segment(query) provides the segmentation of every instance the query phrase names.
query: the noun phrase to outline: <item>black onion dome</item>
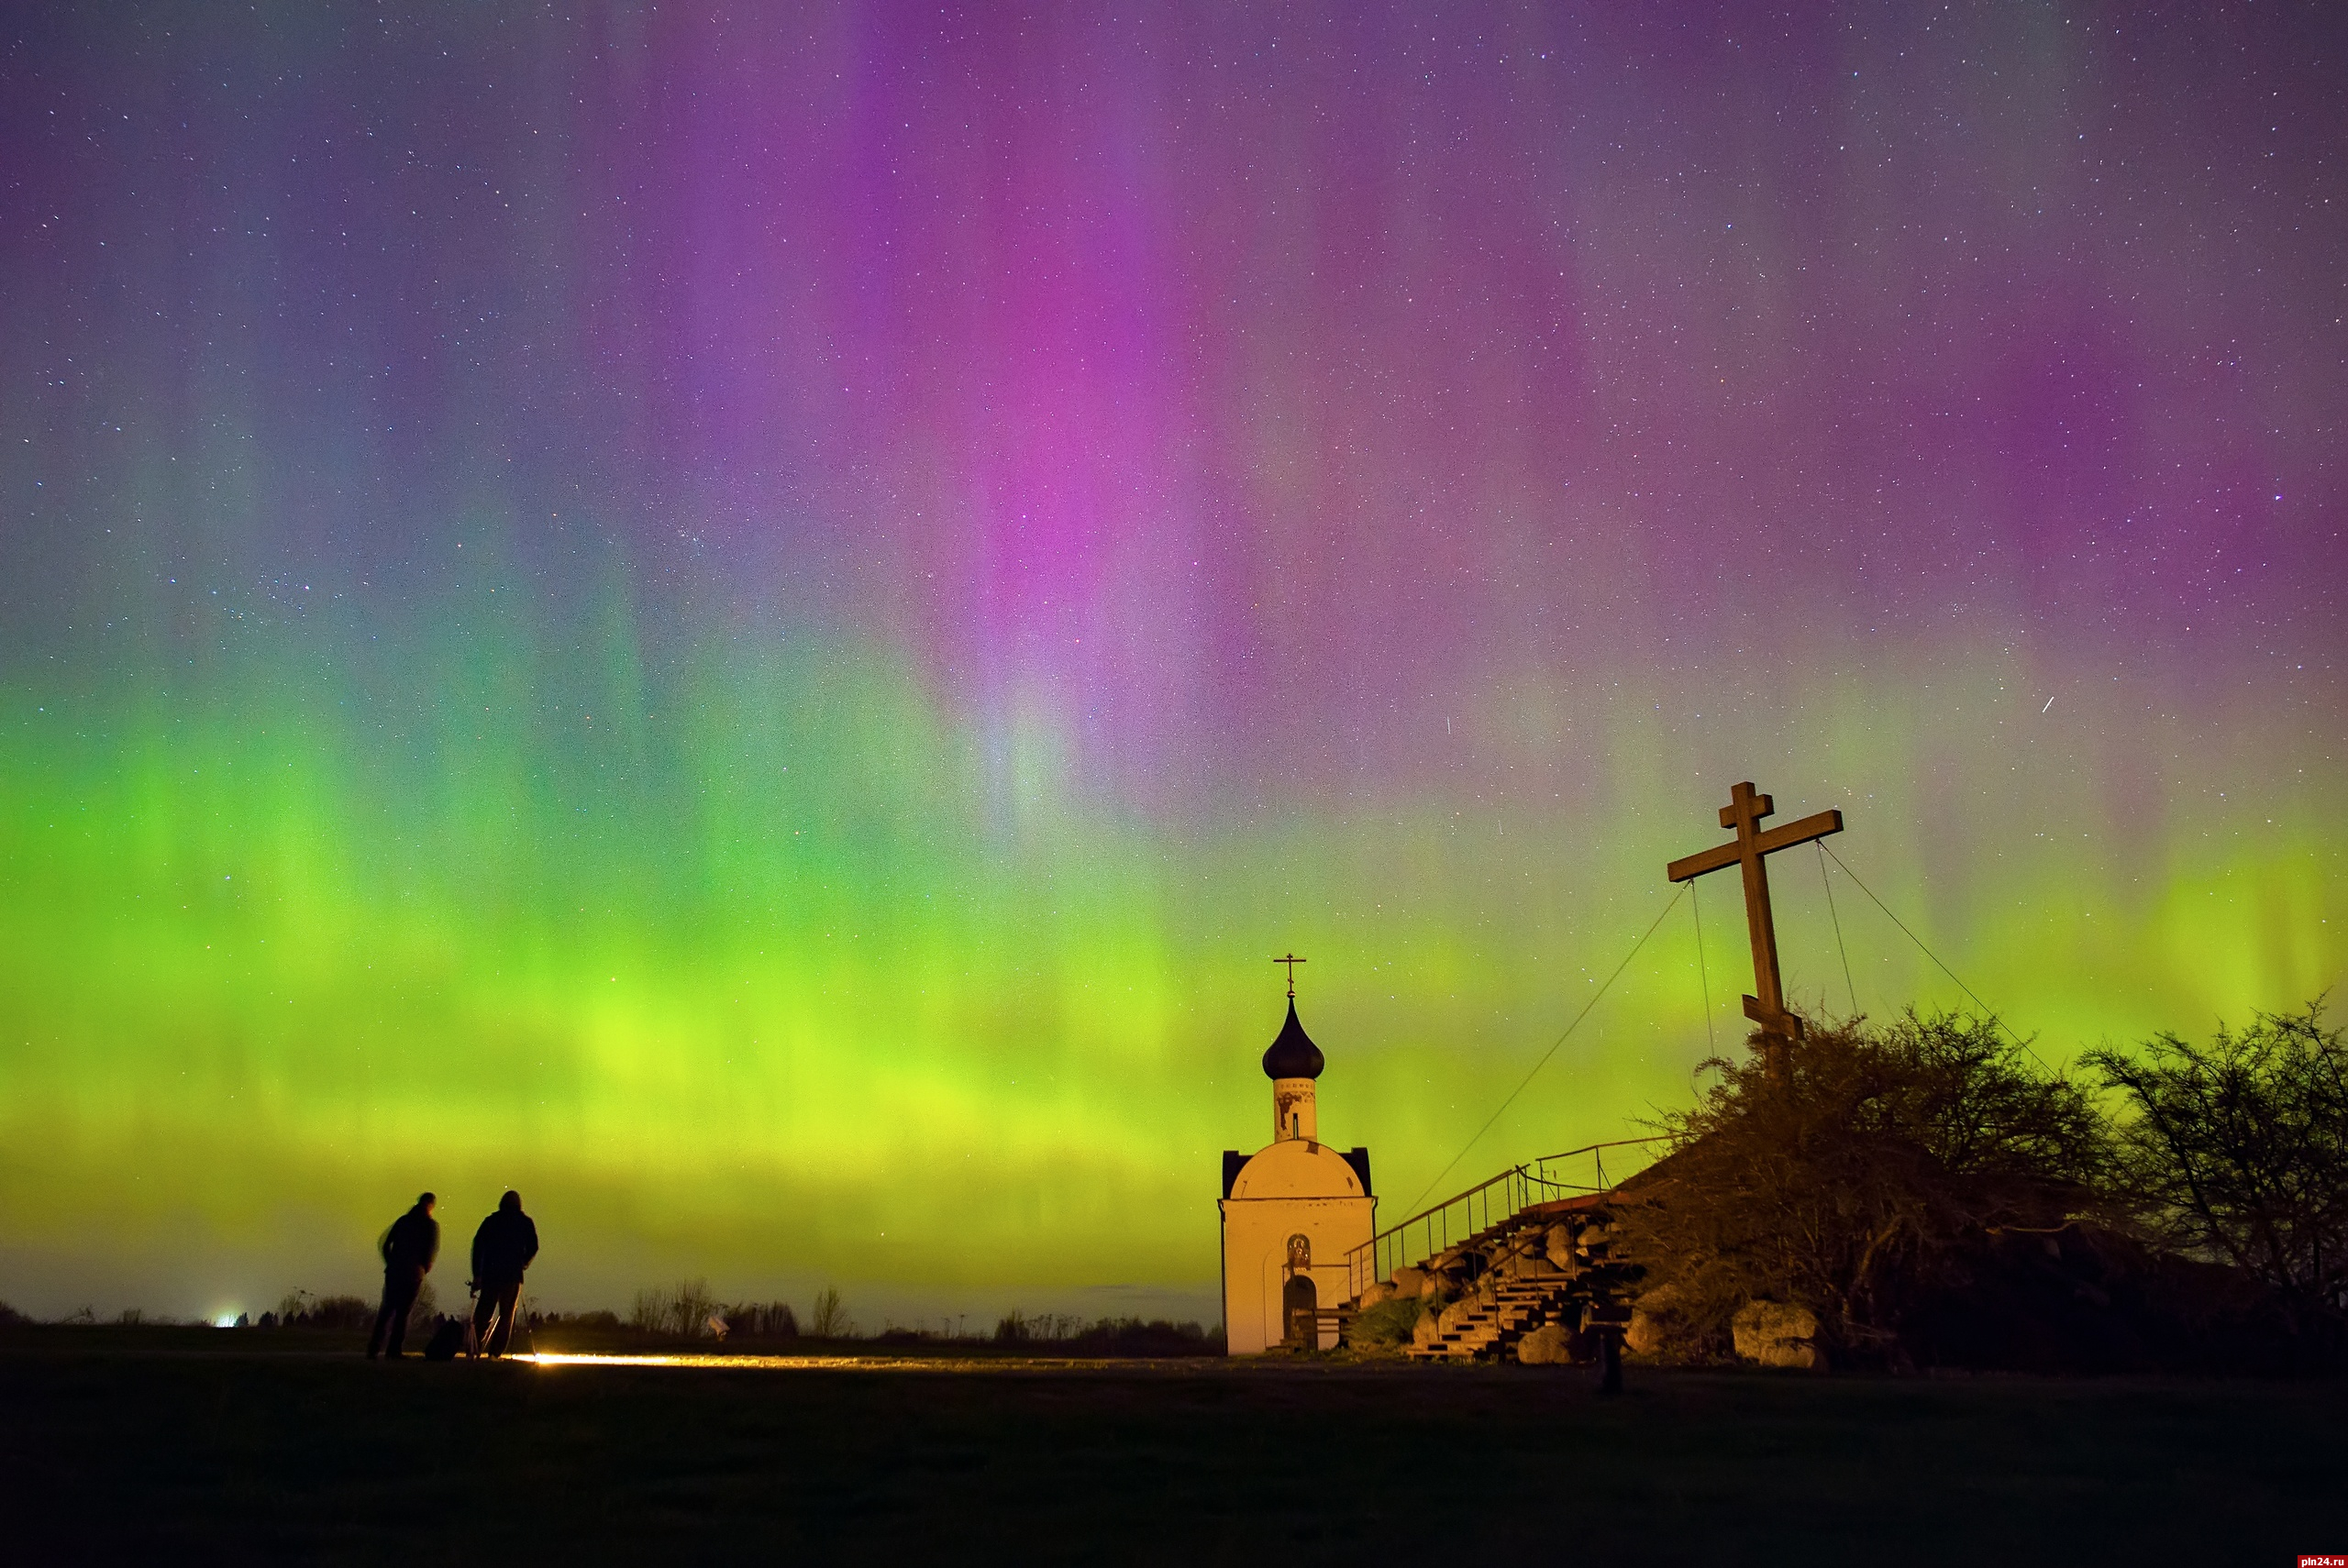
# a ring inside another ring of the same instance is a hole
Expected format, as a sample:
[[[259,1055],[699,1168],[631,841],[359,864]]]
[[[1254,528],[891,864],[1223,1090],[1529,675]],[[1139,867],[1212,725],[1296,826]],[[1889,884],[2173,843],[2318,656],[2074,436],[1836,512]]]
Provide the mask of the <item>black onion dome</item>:
[[[1262,1066],[1267,1077],[1274,1079],[1291,1078],[1317,1079],[1324,1066],[1324,1055],[1306,1033],[1298,1018],[1293,1000],[1290,997],[1285,1024],[1277,1038],[1262,1056]]]

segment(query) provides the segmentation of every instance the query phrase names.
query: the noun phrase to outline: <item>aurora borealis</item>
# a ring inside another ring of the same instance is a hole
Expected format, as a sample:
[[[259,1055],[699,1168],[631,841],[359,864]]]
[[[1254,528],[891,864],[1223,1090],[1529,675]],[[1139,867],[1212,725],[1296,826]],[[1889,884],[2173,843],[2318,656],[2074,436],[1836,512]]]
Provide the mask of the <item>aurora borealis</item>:
[[[2348,80],[2336,14],[2260,5],[2146,21],[2126,6],[1816,10],[1573,6],[715,7],[17,6],[0,41],[0,1296],[33,1311],[262,1308],[290,1287],[367,1289],[374,1233],[428,1186],[457,1243],[511,1182],[548,1238],[538,1297],[588,1307],[688,1274],[737,1299],[838,1284],[862,1319],[1078,1298],[1212,1302],[1218,1151],[1269,1136],[1259,1054],[1282,1018],[1277,953],[1295,949],[1330,1139],[1370,1145],[1390,1223],[1483,1122],[1671,898],[1663,863],[1711,843],[1729,783],[1753,778],[1788,817],[1841,806],[1837,855],[2045,1055],[2298,1004],[2348,977],[2342,411],[2348,408]],[[1701,889],[1710,1021],[1685,904],[1448,1184],[1627,1130],[1737,1032],[1743,933],[1718,879]],[[1790,993],[1837,1012],[1964,999],[1839,875],[1833,917],[1808,851],[1773,867]]]

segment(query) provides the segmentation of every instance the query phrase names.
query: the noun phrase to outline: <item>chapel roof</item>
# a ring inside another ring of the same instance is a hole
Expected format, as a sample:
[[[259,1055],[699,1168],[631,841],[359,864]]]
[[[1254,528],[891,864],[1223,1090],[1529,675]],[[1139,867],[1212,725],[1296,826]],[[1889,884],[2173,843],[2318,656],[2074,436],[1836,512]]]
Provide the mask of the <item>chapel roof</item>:
[[[1300,1022],[1291,996],[1284,1026],[1262,1057],[1262,1067],[1267,1077],[1274,1079],[1290,1078],[1317,1078],[1325,1065],[1323,1054],[1307,1034]]]

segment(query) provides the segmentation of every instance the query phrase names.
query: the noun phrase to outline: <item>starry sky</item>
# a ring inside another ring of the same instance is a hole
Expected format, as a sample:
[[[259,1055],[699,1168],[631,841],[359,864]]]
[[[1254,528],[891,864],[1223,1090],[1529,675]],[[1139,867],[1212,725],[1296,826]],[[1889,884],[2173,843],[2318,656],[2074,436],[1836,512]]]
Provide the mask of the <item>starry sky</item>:
[[[2047,1056],[2296,1005],[2348,977],[2342,411],[2348,408],[2348,28],[2322,6],[1844,7],[1489,6],[11,6],[0,43],[0,1296],[28,1310],[259,1311],[288,1288],[370,1289],[373,1236],[425,1186],[441,1192],[454,1252],[508,1183],[539,1217],[542,1304],[623,1307],[636,1286],[698,1275],[735,1299],[839,1286],[863,1322],[1017,1304],[1215,1314],[1217,1152],[1268,1139],[1268,1043],[1293,948],[1330,1141],[1371,1146],[1384,1220],[1528,1156],[1623,1135],[1737,1041],[1749,965],[1728,878],[1673,905],[1663,863],[1712,843],[1729,784],[1751,778],[1790,816],[1840,806],[1847,832],[1773,863],[1789,993],[1814,1014],[1987,1001]],[[1476,1134],[1654,925],[1653,934],[1497,1124]]]

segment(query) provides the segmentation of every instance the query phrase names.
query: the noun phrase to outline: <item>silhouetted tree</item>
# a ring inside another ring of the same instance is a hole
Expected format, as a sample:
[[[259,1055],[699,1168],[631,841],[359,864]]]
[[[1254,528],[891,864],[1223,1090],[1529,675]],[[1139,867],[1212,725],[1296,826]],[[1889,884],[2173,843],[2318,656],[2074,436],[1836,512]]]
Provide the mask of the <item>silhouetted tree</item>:
[[[2298,1014],[2261,1014],[2238,1032],[2221,1024],[2206,1047],[2164,1032],[2130,1055],[2106,1047],[2082,1058],[2126,1097],[2132,1112],[2119,1136],[2121,1183],[2160,1239],[2188,1254],[2231,1264],[2271,1288],[2294,1312],[2338,1322],[2348,1309],[2348,1052],[2340,1029],[2322,1027],[2320,998]]]
[[[846,1338],[854,1334],[854,1324],[846,1310],[836,1287],[827,1286],[814,1299],[805,1330],[813,1337],[826,1339]]]
[[[1899,1331],[1910,1309],[1926,1292],[1964,1281],[1989,1239],[2001,1231],[2054,1229],[2097,1202],[2110,1160],[2107,1127],[2085,1088],[2064,1075],[2032,1065],[1991,1019],[1907,1013],[1877,1030],[1858,1020],[1818,1029],[1791,1055],[1788,1082],[1770,1084],[1757,1049],[1744,1061],[1710,1060],[1716,1077],[1696,1106],[1658,1117],[1671,1152],[1634,1183],[1616,1209],[1621,1253],[1648,1266],[1645,1308],[1683,1348],[1725,1351],[1733,1315],[1750,1300],[1801,1306],[1817,1319],[1816,1345],[1833,1361],[1903,1362]]]

